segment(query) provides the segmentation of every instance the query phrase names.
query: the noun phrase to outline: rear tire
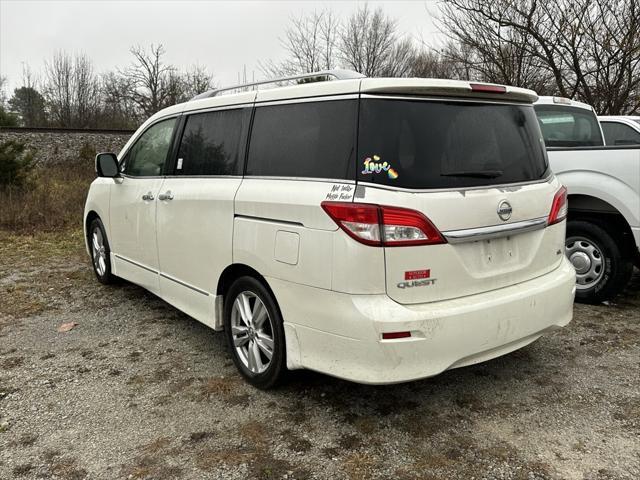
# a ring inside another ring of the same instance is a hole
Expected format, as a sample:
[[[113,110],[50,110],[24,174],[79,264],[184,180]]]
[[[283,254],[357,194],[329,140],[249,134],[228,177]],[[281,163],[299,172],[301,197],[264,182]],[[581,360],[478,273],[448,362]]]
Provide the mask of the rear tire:
[[[597,224],[582,220],[572,220],[567,223],[566,245],[565,252],[576,270],[576,301],[593,304],[608,300],[622,291],[631,277],[633,265],[630,259],[626,258],[621,239],[616,237]]]
[[[224,323],[225,335],[236,367],[248,383],[260,389],[268,389],[277,385],[282,379],[286,371],[286,352],[282,318],[278,307],[270,291],[259,281],[253,277],[245,276],[236,280],[225,295],[224,310]]]
[[[91,223],[88,230],[88,243],[94,272],[99,282],[103,284],[111,284],[115,282],[116,278],[112,273],[110,261],[110,249],[109,244],[105,230],[100,218],[95,218]]]

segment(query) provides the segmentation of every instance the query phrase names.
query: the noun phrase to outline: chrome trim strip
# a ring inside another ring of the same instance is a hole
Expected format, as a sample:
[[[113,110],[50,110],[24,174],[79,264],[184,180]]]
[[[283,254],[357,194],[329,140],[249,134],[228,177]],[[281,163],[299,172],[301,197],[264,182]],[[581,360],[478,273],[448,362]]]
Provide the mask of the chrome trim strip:
[[[166,177],[162,176],[134,176],[123,173],[119,173],[120,178],[125,178],[139,180],[143,180],[162,179]],[[117,178],[119,177],[115,177],[113,178]]]
[[[162,277],[172,281],[180,285],[190,289],[206,296],[209,296],[209,293],[206,292],[181,281],[164,273],[161,272],[160,275]]]
[[[157,274],[158,274],[158,271],[152,269],[132,260],[126,258],[118,254],[114,254],[114,256],[119,259],[136,266],[152,273]]]
[[[268,176],[261,176],[245,175],[243,178],[245,181],[254,179],[259,180],[275,180],[298,181],[306,181],[326,183],[334,183],[347,184],[356,185],[356,180],[338,179],[323,178],[307,177],[290,177]]]
[[[380,94],[362,93],[361,96],[362,99],[381,99],[406,100],[423,101],[454,102],[492,104],[508,105],[525,106],[529,106],[533,108],[533,104],[526,101],[516,101],[512,99],[502,101],[498,99],[477,97],[479,98],[467,97],[463,97],[452,95],[451,97],[445,96],[432,96],[416,94],[415,95],[406,95],[380,92]]]
[[[253,108],[254,101],[249,102],[244,102],[236,104],[223,104],[216,106],[212,106],[196,108],[188,108],[193,106],[188,104],[183,111],[183,115],[186,116],[194,115],[218,111],[239,110],[249,108]]]
[[[485,240],[524,233],[544,229],[547,225],[547,217],[541,217],[507,224],[503,224],[484,227],[457,230],[453,230],[442,232],[445,238],[449,243],[454,244],[468,242]]]
[[[168,175],[162,178],[169,179],[241,179],[244,178],[240,175]]]
[[[288,104],[305,103],[309,103],[327,101],[354,100],[359,98],[359,93],[346,93],[344,94],[339,94],[301,97],[272,100],[256,101],[254,105],[257,108],[265,106],[283,105]]]
[[[304,227],[304,224],[300,222],[291,221],[271,218],[248,215],[239,214],[235,214],[233,218],[245,219],[263,222],[275,223],[292,226],[300,227]]]
[[[509,189],[511,188],[546,183],[550,183],[554,178],[553,172],[547,176],[538,180],[501,184],[496,184],[467,187],[456,187],[425,189],[415,189],[399,187],[392,185],[379,184],[361,181],[357,182],[358,186],[362,185],[363,186],[393,191],[400,191],[410,193],[427,193],[450,192],[459,192],[473,190]]]

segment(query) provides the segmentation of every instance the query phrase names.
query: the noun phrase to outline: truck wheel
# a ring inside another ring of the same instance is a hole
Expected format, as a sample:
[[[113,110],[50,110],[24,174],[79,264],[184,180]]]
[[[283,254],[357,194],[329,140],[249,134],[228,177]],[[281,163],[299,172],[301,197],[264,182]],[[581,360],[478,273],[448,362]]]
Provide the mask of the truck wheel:
[[[613,236],[600,226],[587,221],[576,220],[568,222],[565,253],[576,271],[576,301],[584,303],[599,303],[612,297],[622,291],[631,277],[633,266],[630,260],[625,257],[623,247],[619,238]]]

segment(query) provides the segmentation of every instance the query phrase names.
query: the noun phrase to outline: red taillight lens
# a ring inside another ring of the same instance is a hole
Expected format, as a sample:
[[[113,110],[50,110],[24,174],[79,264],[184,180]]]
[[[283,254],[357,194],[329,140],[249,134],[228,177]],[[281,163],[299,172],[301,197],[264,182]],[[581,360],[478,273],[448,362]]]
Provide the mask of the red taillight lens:
[[[411,332],[407,331],[403,331],[401,332],[388,332],[382,333],[382,339],[384,340],[388,340],[406,338],[410,338],[411,336]]]
[[[484,84],[474,83],[470,83],[471,90],[474,92],[498,93],[506,93],[507,90],[505,86],[498,85]]]
[[[439,244],[446,242],[436,227],[422,213],[412,210],[403,208],[360,203],[336,202],[322,202],[321,206],[336,223],[341,228],[354,239],[362,243],[373,246],[405,246]]]
[[[563,185],[555,194],[547,222],[548,226],[560,222],[567,217],[568,209],[567,194],[567,190]]]

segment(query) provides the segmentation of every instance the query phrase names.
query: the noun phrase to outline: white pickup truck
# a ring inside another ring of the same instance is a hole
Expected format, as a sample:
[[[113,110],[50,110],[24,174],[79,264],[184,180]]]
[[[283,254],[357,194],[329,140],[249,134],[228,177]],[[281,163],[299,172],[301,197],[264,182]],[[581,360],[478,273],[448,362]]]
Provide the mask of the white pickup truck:
[[[568,190],[569,217],[567,227],[566,254],[576,270],[577,278],[576,300],[591,303],[597,303],[611,298],[624,288],[631,276],[634,264],[640,268],[640,145],[605,146],[601,127],[591,106],[560,97],[540,97],[535,107],[546,145],[551,168]]]

